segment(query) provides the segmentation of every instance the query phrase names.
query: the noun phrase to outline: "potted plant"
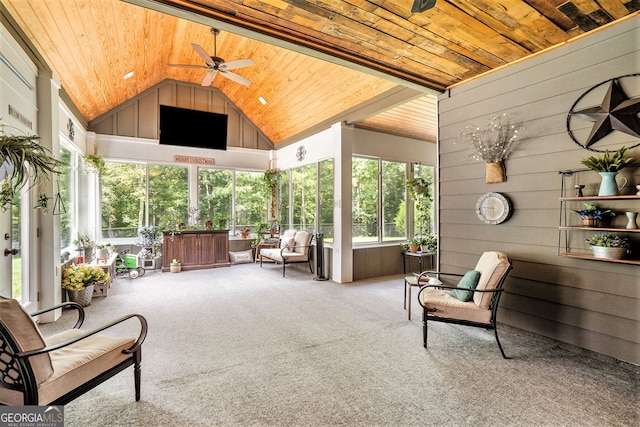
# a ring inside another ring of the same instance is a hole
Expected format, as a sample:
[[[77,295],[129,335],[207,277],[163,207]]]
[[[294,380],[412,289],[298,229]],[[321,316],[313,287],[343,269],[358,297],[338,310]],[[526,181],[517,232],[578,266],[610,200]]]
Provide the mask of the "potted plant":
[[[590,169],[600,174],[602,178],[601,184],[599,189],[598,196],[614,196],[619,195],[619,189],[615,180],[618,172],[634,161],[634,157],[624,157],[628,149],[624,146],[611,155],[607,149],[603,155],[590,156],[581,160],[581,163]],[[622,187],[626,184],[626,177],[625,182]]]
[[[437,236],[433,235],[434,234],[429,234],[429,235],[422,237],[420,240],[421,251],[424,253],[431,252],[435,252],[437,249]]]
[[[244,227],[239,230],[240,237],[245,239],[249,237],[251,232],[251,231],[250,227],[246,226],[248,227]]]
[[[215,214],[213,220],[213,225],[214,229],[219,230],[223,230],[228,229],[228,224],[231,220],[231,217],[227,215],[223,214]]]
[[[585,208],[580,210],[572,210],[581,216],[583,222],[583,226],[588,227],[599,227],[600,221],[608,219],[616,214],[610,210],[602,210],[593,204],[584,203]]]
[[[95,285],[106,283],[111,277],[101,268],[87,265],[79,265],[73,264],[63,270],[62,283],[62,288],[66,290],[69,300],[77,303],[84,307],[90,305]]]
[[[58,168],[62,165],[60,161],[49,155],[46,149],[38,143],[39,137],[35,135],[9,135],[5,133],[5,125],[0,123],[0,210],[5,211],[8,205],[12,204],[15,192],[23,187],[28,181],[29,176],[33,176],[33,185],[48,179],[50,174],[60,174]]]
[[[409,247],[409,251],[413,253],[416,253],[420,244],[420,240],[418,238],[414,237],[414,238],[409,239],[408,245]]]
[[[74,240],[73,243],[77,251],[82,253],[84,262],[91,262],[92,257],[93,249],[95,242],[88,234],[79,233],[77,239]]]
[[[94,173],[100,176],[105,172],[106,168],[105,162],[103,158],[99,156],[95,155],[85,155],[84,160],[87,166],[87,171]]]
[[[464,132],[458,134],[458,141],[471,147],[471,153],[466,156],[476,160],[485,162],[485,182],[489,184],[505,182],[507,180],[505,167],[504,163],[510,156],[516,148],[516,143],[521,138],[520,131],[522,124],[512,124],[510,117],[504,113],[501,115],[492,117],[485,129],[472,124],[467,125]]]
[[[420,177],[415,178],[407,179],[405,186],[408,190],[410,196],[414,201],[426,195],[429,188],[428,183],[425,179]]]
[[[181,265],[180,261],[176,259],[172,259],[171,263],[170,264],[170,272],[172,273],[176,273],[181,271]]]
[[[268,193],[270,197],[271,205],[271,216],[275,218],[276,211],[278,183],[280,176],[281,170],[277,168],[271,168],[264,171],[263,179],[267,187]]]
[[[107,260],[109,255],[108,251],[108,247],[107,244],[98,244],[97,247],[96,254],[96,258],[97,260],[101,260],[101,259],[105,261]]]
[[[627,237],[623,237],[615,234],[603,233],[599,233],[590,236],[585,239],[586,243],[590,245],[594,257],[598,258],[613,259],[621,259],[625,258],[629,251],[630,243]]]

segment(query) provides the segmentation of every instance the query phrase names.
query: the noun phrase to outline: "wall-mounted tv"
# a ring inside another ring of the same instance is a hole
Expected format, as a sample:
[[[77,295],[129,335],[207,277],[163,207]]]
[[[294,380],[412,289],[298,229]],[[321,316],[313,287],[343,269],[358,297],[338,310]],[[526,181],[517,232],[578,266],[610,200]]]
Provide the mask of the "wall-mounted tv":
[[[160,105],[159,136],[159,143],[163,145],[170,145],[203,148],[222,150],[226,150],[227,146],[227,134],[228,116],[223,114],[201,111],[163,105]]]

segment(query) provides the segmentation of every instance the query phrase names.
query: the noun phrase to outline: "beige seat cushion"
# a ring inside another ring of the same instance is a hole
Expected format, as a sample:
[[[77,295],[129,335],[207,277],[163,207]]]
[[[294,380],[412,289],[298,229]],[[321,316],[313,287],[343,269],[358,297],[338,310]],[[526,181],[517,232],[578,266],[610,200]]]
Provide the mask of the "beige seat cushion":
[[[297,252],[293,252],[281,251],[281,249],[273,248],[265,248],[260,250],[260,255],[264,257],[279,262],[283,262],[285,258],[289,262],[297,262],[308,261],[308,254],[302,254]]]
[[[0,320],[9,332],[19,348],[19,351],[26,351],[40,349],[45,347],[45,341],[35,323],[31,317],[23,308],[17,300],[0,297]],[[53,367],[48,353],[31,357],[31,363],[37,383],[40,384],[53,374]]]
[[[419,295],[421,305],[428,309],[436,309],[428,314],[446,318],[463,319],[476,322],[486,323],[490,323],[491,319],[491,310],[480,308],[472,301],[463,302],[451,296],[449,290],[428,288],[421,291]]]
[[[484,252],[476,265],[475,270],[481,273],[479,281],[476,289],[480,290],[487,289],[495,289],[504,275],[505,275],[510,265],[507,255],[501,252]],[[494,293],[488,292],[474,292],[473,300],[481,309],[488,309]]]
[[[121,337],[112,337],[101,335],[93,335],[67,347],[51,352],[51,359],[54,370],[53,375],[39,387],[39,404],[43,405],[50,402],[93,378],[130,357],[130,354],[124,354],[123,350],[130,348],[135,342],[135,338]],[[45,339],[49,346],[75,337],[86,332],[78,329],[71,329]]]

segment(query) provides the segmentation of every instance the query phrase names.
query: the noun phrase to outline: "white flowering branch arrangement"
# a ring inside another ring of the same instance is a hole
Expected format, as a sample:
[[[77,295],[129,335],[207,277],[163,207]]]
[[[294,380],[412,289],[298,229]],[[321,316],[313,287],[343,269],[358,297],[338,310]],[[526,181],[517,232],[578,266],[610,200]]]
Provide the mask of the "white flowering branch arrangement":
[[[471,146],[471,153],[465,157],[471,158],[488,163],[500,162],[506,160],[512,153],[516,147],[516,143],[520,137],[521,124],[511,124],[509,116],[505,113],[499,116],[493,116],[485,128],[481,128],[471,124],[467,125],[464,132],[459,134],[457,141]]]

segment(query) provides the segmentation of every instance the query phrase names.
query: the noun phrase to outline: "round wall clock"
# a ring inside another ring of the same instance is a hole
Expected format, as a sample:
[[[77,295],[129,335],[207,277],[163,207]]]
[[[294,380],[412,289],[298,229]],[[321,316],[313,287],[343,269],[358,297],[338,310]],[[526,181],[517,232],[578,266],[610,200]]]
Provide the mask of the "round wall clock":
[[[487,224],[497,225],[507,220],[512,213],[512,209],[510,201],[506,197],[499,193],[493,192],[482,195],[478,200],[476,206],[476,212],[481,221]]]

